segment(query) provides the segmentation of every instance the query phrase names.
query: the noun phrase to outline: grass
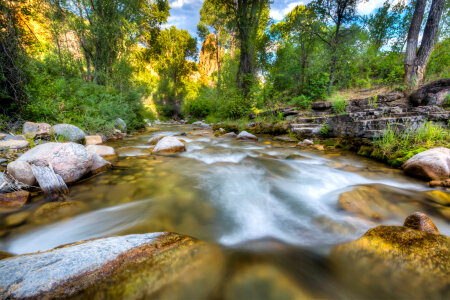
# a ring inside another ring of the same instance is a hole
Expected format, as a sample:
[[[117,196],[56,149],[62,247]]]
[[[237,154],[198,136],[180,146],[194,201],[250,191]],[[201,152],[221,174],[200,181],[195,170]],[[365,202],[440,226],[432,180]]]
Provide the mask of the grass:
[[[442,126],[431,121],[429,121],[416,128],[412,129],[398,130],[397,125],[389,124],[382,137],[376,140],[374,144],[374,151],[370,154],[372,156],[385,161],[394,166],[400,166],[408,159],[417,154],[425,150],[441,146],[449,147],[450,143],[450,135],[448,129],[443,128]]]
[[[331,99],[333,110],[334,113],[337,114],[344,114],[346,110],[347,104],[348,104],[344,97],[340,95],[334,95]]]

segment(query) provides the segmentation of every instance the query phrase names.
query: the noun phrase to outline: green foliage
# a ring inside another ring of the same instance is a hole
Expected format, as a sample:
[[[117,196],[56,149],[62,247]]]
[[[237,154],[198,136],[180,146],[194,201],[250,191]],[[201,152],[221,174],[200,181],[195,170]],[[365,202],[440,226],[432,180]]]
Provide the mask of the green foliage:
[[[336,95],[331,99],[333,111],[336,114],[344,114],[348,103],[347,102],[344,97],[343,97],[339,95]]]
[[[378,95],[375,95],[375,96],[369,99],[368,102],[369,106],[371,106],[373,108],[377,108],[378,106],[377,101]]]
[[[118,89],[97,84],[93,82],[86,82],[76,77],[65,77],[54,73],[50,60],[35,63],[32,70],[30,83],[27,87],[30,96],[29,101],[23,108],[24,119],[47,122],[52,124],[59,123],[69,123],[91,132],[111,131],[114,127],[116,118],[121,117],[127,124],[128,128],[132,129],[142,127],[142,105],[140,99],[141,95],[138,89],[129,86]]]
[[[310,104],[312,103],[312,100],[308,97],[304,95],[301,95],[293,98],[292,99],[289,104],[302,109],[306,109],[310,108]]]
[[[382,137],[375,140],[374,149],[372,155],[380,159],[385,160],[395,166],[399,166],[412,156],[428,149],[440,146],[447,146],[450,142],[450,136],[449,131],[438,124],[429,121],[416,128],[409,129],[410,126],[404,126],[408,128],[400,131],[396,125],[389,124]]]
[[[326,137],[329,135],[330,131],[330,127],[325,121],[322,125],[322,126],[319,133],[321,136]]]

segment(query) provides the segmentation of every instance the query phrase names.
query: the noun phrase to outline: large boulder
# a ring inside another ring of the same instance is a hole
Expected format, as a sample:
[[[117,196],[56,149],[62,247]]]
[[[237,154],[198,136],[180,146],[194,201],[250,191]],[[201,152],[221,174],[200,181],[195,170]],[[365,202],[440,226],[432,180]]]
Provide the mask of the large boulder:
[[[33,174],[30,164],[26,161],[16,160],[17,161],[10,162],[7,167],[7,170],[10,175],[20,182],[24,183],[24,184],[32,186],[36,183],[36,179],[34,175]]]
[[[417,230],[406,226],[379,226],[369,230],[364,236],[355,241],[337,246],[332,250],[331,257],[332,264],[336,277],[351,289],[356,290],[360,298],[364,298],[370,295],[370,298],[387,299],[448,299],[450,279],[449,273],[450,267],[450,238],[446,236]]]
[[[70,183],[76,181],[91,170],[93,163],[92,158],[92,154],[87,151],[83,145],[70,142],[71,143],[48,143],[36,146],[22,155],[16,160],[23,161],[43,167],[51,164],[55,173],[61,176],[65,183]]]
[[[49,138],[51,135],[51,125],[50,125],[46,123],[41,123],[25,122],[23,126],[22,133],[28,137],[31,138]]]
[[[44,252],[12,257],[0,260],[0,274],[8,276],[0,276],[0,299],[22,299],[26,298],[41,299],[71,298],[92,299],[206,299],[218,285],[224,270],[224,256],[218,246],[173,233],[151,233],[112,237],[90,240],[60,247]]]
[[[450,78],[445,78],[428,83],[419,88],[410,94],[409,99],[410,103],[415,106],[430,105],[442,105],[446,101],[446,97],[450,94]]]
[[[17,149],[21,149],[29,147],[30,143],[28,141],[24,140],[20,140],[10,139],[12,140],[0,141],[0,150]]]
[[[111,146],[99,145],[89,145],[85,147],[88,152],[94,153],[101,156],[102,157],[115,156],[116,154],[114,148],[110,147]]]
[[[156,145],[152,152],[153,153],[172,153],[181,152],[185,151],[185,145],[180,141],[176,138],[171,136],[167,136],[167,137],[162,138]]]
[[[91,172],[94,174],[96,174],[104,171],[111,168],[112,166],[112,164],[104,159],[99,155],[95,153],[91,153],[92,165],[90,169],[90,173]]]
[[[116,120],[116,124],[118,128],[122,133],[126,133],[127,129],[127,126],[125,121],[120,118],[117,118]]]
[[[241,140],[258,140],[258,139],[255,135],[251,134],[246,131],[244,131],[240,132],[237,136],[236,139]]]
[[[413,176],[420,177],[427,180],[444,180],[448,178],[450,174],[450,149],[443,147],[439,147],[422,152],[414,156],[405,162],[402,167],[405,173]]]
[[[57,137],[57,138],[61,138],[65,141],[69,141],[73,142],[82,143],[84,140],[86,135],[81,129],[76,126],[69,124],[57,124],[52,127],[53,132],[54,132]]]

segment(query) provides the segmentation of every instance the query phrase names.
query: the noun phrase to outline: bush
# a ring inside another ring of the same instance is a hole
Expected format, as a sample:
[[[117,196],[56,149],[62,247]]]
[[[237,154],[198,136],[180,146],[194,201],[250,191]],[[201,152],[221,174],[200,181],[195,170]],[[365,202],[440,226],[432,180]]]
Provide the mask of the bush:
[[[347,101],[342,97],[338,95],[335,95],[331,100],[334,114],[344,114],[347,106]]]
[[[289,104],[302,109],[306,109],[310,108],[310,105],[312,102],[311,98],[308,97],[304,95],[302,95],[292,98]]]

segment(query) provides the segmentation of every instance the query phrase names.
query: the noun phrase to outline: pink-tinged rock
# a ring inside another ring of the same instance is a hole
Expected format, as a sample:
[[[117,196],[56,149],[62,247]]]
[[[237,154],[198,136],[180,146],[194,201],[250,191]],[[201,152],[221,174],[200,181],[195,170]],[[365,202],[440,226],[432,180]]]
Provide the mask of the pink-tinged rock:
[[[28,141],[24,140],[11,140],[13,139],[5,141],[0,141],[0,150],[17,149],[22,149],[28,147],[30,143]]]
[[[31,138],[49,138],[51,134],[51,125],[50,125],[46,123],[41,123],[26,122],[23,126],[22,133],[27,136]]]
[[[156,145],[152,152],[153,153],[172,153],[181,152],[185,151],[185,147],[183,143],[176,138],[171,136],[167,136],[167,137],[162,138]]]
[[[237,136],[236,139],[241,140],[258,140],[258,138],[256,136],[245,131],[240,132]]]
[[[0,194],[0,210],[13,210],[21,208],[28,200],[30,196],[30,193],[26,191],[15,191],[17,192],[13,192],[4,194]]]
[[[104,171],[111,168],[112,166],[113,165],[104,159],[99,155],[95,153],[91,153],[92,157],[92,165],[90,171],[94,174],[96,174]]]
[[[450,149],[443,147],[439,147],[422,152],[414,156],[404,163],[403,169],[406,174],[418,177],[429,180],[444,180],[449,178],[450,172]]]
[[[86,146],[93,145],[97,145],[102,144],[102,137],[98,135],[93,135],[95,136],[86,136],[85,139],[85,144]]]
[[[110,147],[111,146],[99,145],[88,145],[90,146],[86,146],[86,150],[89,152],[96,154],[102,157],[108,156],[112,156],[116,155],[114,148]]]
[[[61,176],[66,183],[70,183],[74,182],[90,171],[93,163],[92,158],[92,154],[86,150],[84,146],[76,143],[68,142],[70,143],[48,143],[36,146],[22,155],[16,160],[23,161],[40,166],[47,166],[51,164],[55,173]]]
[[[35,184],[36,183],[36,179],[34,175],[33,174],[31,167],[29,163],[25,161],[16,160],[8,164],[7,169],[8,173],[18,181],[31,186]]]

